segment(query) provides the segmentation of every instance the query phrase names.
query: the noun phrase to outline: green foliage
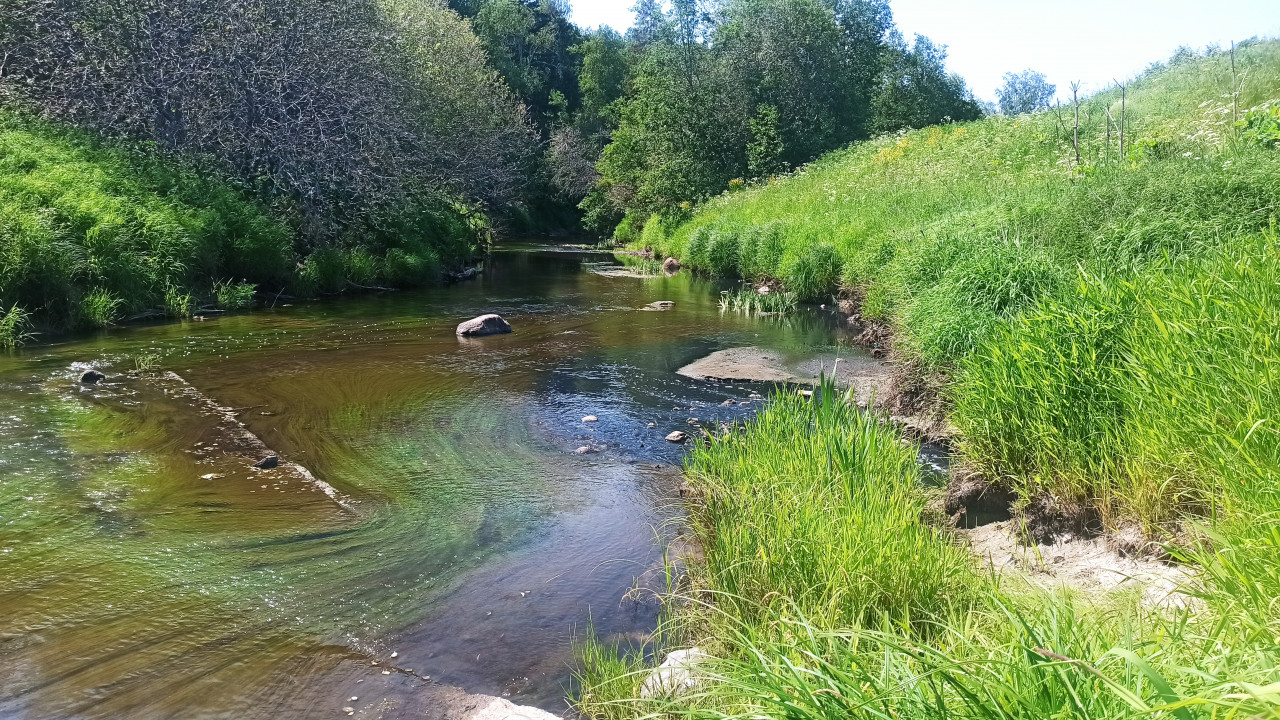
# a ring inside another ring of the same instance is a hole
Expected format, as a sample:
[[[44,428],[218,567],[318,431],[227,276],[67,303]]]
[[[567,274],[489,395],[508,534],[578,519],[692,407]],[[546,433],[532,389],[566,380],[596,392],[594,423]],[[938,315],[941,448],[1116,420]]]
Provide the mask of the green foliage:
[[[289,230],[222,181],[190,173],[145,151],[135,152],[96,143],[85,136],[7,113],[0,113],[0,233],[6,237],[0,249],[0,299],[32,309],[37,321],[58,326],[85,324],[101,327],[113,321],[122,312],[135,312],[162,304],[170,286],[192,287],[227,272],[261,282],[279,282],[291,255]]]
[[[707,265],[705,269],[715,276],[728,277],[735,275],[738,271],[740,259],[740,244],[737,232],[731,229],[727,229],[712,233],[707,250]]]
[[[246,310],[252,308],[255,298],[256,286],[251,283],[236,283],[229,280],[215,282],[212,289],[217,306],[222,309],[232,311]]]
[[[187,318],[192,316],[196,307],[196,302],[193,295],[183,291],[176,285],[171,284],[166,287],[163,302],[164,312],[168,317],[179,318]]]
[[[1020,73],[1008,73],[1004,75],[1002,87],[996,91],[1000,112],[1008,117],[1034,112],[1048,107],[1056,91],[1056,85],[1047,82],[1046,75],[1027,68]]]
[[[752,288],[744,288],[733,292],[722,291],[719,304],[722,311],[731,311],[749,314],[786,314],[794,311],[798,306],[798,301],[793,293],[781,292],[770,292],[763,294]]]
[[[29,314],[18,305],[12,306],[0,316],[0,350],[11,350],[23,344],[28,336],[26,330],[29,324]]]
[[[634,29],[635,52],[627,92],[608,107],[616,110],[616,126],[596,165],[600,181],[582,205],[594,227],[624,213],[669,213],[705,200],[725,189],[736,178],[765,177],[809,161],[820,153],[869,135],[876,107],[884,129],[976,117],[976,109],[959,79],[944,74],[941,51],[921,38],[915,50],[885,46],[886,31],[893,25],[886,3],[879,0],[731,0],[712,13],[701,12],[694,3],[680,3],[666,16],[654,5],[636,8],[646,30]]]
[[[828,243],[819,243],[809,245],[789,259],[784,259],[781,277],[788,290],[804,301],[817,301],[829,296],[841,277],[843,261],[835,247]]]
[[[118,310],[123,301],[111,294],[105,289],[96,289],[86,294],[80,299],[79,308],[79,315],[82,323],[88,327],[101,328],[111,326],[118,318]]]
[[[1243,120],[1237,121],[1237,126],[1240,130],[1241,138],[1246,142],[1270,149],[1280,149],[1280,103],[1266,108],[1259,108],[1249,111]]]
[[[783,145],[779,136],[778,123],[778,111],[774,106],[762,105],[757,109],[757,113],[749,122],[750,139],[747,144],[747,169],[752,177],[765,177],[782,170]]]
[[[827,380],[815,392],[812,400],[792,394],[777,395],[755,421],[714,438],[708,446],[697,446],[686,461],[690,481],[704,494],[695,514],[707,560],[706,570],[723,612],[751,621],[768,617],[768,607],[789,608],[823,627],[839,627],[885,617],[901,622],[920,621],[944,614],[950,605],[967,596],[974,582],[973,565],[963,549],[950,545],[918,521],[926,500],[914,448],[902,443],[897,430],[860,411]],[[911,562],[885,562],[886,558],[911,558]]]

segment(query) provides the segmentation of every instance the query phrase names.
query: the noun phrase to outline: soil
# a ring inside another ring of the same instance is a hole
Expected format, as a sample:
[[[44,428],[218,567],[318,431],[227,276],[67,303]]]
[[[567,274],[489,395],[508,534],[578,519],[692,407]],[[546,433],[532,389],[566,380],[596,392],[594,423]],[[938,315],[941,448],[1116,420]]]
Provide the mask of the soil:
[[[1019,521],[1010,520],[956,531],[958,538],[965,543],[991,568],[1002,573],[1015,572],[1033,584],[1065,586],[1072,589],[1095,593],[1109,593],[1132,588],[1140,589],[1145,603],[1155,606],[1184,607],[1192,600],[1178,590],[1190,577],[1185,568],[1146,557],[1123,557],[1103,538],[1060,538],[1051,542],[1026,545],[1019,540],[1021,530]]]

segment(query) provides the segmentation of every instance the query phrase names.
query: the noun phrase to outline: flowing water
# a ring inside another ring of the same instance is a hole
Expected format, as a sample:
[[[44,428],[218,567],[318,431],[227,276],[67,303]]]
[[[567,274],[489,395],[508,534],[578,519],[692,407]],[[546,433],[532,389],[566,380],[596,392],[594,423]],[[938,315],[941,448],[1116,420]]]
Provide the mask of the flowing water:
[[[444,685],[562,711],[572,666],[572,644],[592,623],[600,634],[642,642],[655,623],[664,542],[682,531],[678,467],[683,448],[663,440],[671,430],[750,416],[765,388],[700,382],[677,376],[673,370],[713,350],[753,344],[800,356],[837,351],[836,316],[812,307],[782,319],[720,312],[714,287],[686,276],[636,279],[597,272],[613,255],[526,249],[496,252],[481,279],[449,287],[288,306],[242,315],[118,329],[0,358],[0,718],[292,718],[345,716],[345,705],[362,717],[446,716]],[[466,340],[454,337],[456,323],[484,312],[499,312],[516,327],[511,335]],[[252,469],[265,447],[306,471]],[[86,362],[108,374],[107,382],[90,387],[75,382]],[[656,299],[676,302],[668,312],[641,310]]]

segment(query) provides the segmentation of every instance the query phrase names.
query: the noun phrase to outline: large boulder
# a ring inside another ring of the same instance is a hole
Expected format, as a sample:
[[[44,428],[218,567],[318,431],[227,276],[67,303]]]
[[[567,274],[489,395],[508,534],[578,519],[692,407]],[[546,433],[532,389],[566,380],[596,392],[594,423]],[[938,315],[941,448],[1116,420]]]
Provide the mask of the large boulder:
[[[464,322],[457,326],[456,335],[464,337],[478,337],[499,334],[512,333],[512,326],[498,314],[486,314]]]

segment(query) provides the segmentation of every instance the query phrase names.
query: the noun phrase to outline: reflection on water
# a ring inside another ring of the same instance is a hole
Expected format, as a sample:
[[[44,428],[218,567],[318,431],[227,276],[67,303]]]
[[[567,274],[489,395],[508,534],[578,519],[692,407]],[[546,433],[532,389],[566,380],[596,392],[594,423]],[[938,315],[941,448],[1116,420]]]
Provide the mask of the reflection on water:
[[[721,406],[726,397],[745,402],[757,388],[700,383],[674,375],[674,369],[710,351],[747,343],[799,354],[835,348],[834,318],[816,309],[783,319],[720,314],[714,288],[685,277],[645,279],[601,276],[582,265],[609,256],[524,251],[496,253],[481,280],[453,287],[278,308],[254,314],[117,330],[0,359],[0,708],[0,718],[257,718],[335,716],[348,704],[364,717],[422,717],[438,711],[447,684],[562,710],[573,636],[592,622],[601,633],[643,637],[656,620],[654,603],[626,595],[661,559],[658,536],[679,528],[678,447],[662,440],[674,428],[748,416],[757,404]],[[134,366],[147,355],[219,404],[232,408],[245,429],[337,490],[341,503],[294,477],[251,469],[220,432],[215,418]],[[460,341],[452,331],[459,320],[498,311],[516,327],[512,335]],[[75,385],[77,362],[91,362],[111,378],[94,389]],[[676,301],[666,313],[639,310],[654,299]]]

